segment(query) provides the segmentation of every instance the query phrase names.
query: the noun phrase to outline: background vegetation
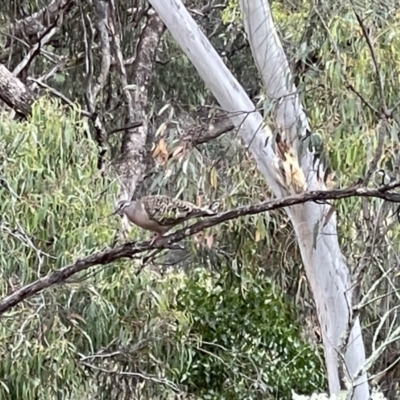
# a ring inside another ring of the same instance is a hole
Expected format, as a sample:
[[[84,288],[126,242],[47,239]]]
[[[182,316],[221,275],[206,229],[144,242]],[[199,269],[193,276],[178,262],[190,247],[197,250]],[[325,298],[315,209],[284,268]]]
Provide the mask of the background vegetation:
[[[94,268],[15,307],[0,319],[0,399],[129,399],[133,398],[256,399],[290,399],[292,390],[306,394],[327,389],[315,313],[291,227],[283,212],[246,217],[226,223],[183,241],[185,251],[174,251],[141,267],[141,260],[121,261],[106,267]],[[110,216],[119,187],[114,175],[98,171],[98,146],[91,134],[91,127],[80,111],[85,108],[83,78],[85,71],[81,13],[92,13],[91,3],[81,3],[65,20],[56,41],[47,48],[54,58],[67,57],[67,66],[49,79],[46,84],[68,96],[74,103],[68,106],[49,92],[36,101],[28,120],[11,119],[5,107],[0,117],[0,233],[0,297],[83,256],[110,246],[121,222]],[[336,184],[344,187],[365,174],[365,164],[373,155],[379,118],[362,98],[378,111],[383,103],[368,45],[349,3],[340,1],[312,3],[300,0],[272,2],[273,14],[310,122],[337,177]],[[268,199],[270,192],[234,131],[195,147],[185,140],[188,128],[196,121],[196,111],[205,106],[215,113],[215,102],[192,66],[167,32],[162,36],[149,89],[149,148],[154,159],[140,190],[148,194],[164,193],[195,202],[201,197],[221,200],[223,209]],[[372,256],[363,280],[363,294],[385,271],[391,279],[375,287],[377,300],[368,305],[362,315],[367,353],[385,338],[391,326],[387,324],[375,335],[381,317],[398,303],[399,231],[390,205],[374,200],[349,199],[336,204],[342,249],[352,270],[357,267],[369,239],[374,236]],[[266,99],[244,35],[237,1],[224,1],[196,19],[239,81],[269,120],[270,105]],[[370,33],[384,84],[384,100],[391,107],[399,101],[400,14],[393,1],[358,4]],[[130,7],[145,8],[145,1],[115,2],[122,30],[123,55],[132,58],[140,31],[140,13],[132,15]],[[113,71],[107,84],[107,92],[99,106],[108,128],[124,125],[125,116],[121,105],[122,89]],[[44,7],[46,1],[8,1],[0,13],[0,35],[12,23]],[[399,113],[390,121],[392,136],[387,138],[379,167],[391,172],[397,168]],[[17,41],[10,46],[4,33],[0,48],[0,59],[12,71],[29,49]],[[394,398],[400,375],[395,367],[380,384],[389,398]],[[399,343],[392,343],[374,367],[374,372],[384,370],[391,359],[399,354]],[[35,58],[28,75],[40,76],[52,66],[51,56]],[[120,148],[121,136],[117,133],[109,137],[110,162]],[[133,228],[131,238],[146,239],[147,234]],[[190,8],[204,8],[208,1],[190,1]],[[365,208],[369,210],[370,220],[365,220]]]

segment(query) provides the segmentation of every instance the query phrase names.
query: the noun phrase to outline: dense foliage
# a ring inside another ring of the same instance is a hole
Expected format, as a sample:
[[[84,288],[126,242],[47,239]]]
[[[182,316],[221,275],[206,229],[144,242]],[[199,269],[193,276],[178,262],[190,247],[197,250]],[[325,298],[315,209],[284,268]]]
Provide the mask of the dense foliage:
[[[116,394],[111,372],[98,377],[96,368],[112,371],[116,366],[123,371],[135,371],[152,376],[165,376],[166,387],[179,388],[202,398],[243,398],[250,391],[264,398],[266,393],[290,399],[290,387],[300,392],[309,392],[324,385],[324,377],[317,353],[300,339],[298,322],[279,291],[268,282],[264,274],[236,274],[234,263],[226,261],[218,266],[219,272],[206,272],[192,263],[193,273],[185,274],[171,272],[162,277],[145,272],[136,278],[133,271],[137,262],[122,262],[110,267],[83,273],[66,284],[52,289],[17,307],[2,319],[0,345],[3,361],[0,365],[0,398],[73,398],[100,387],[104,398]],[[3,148],[1,155],[2,187],[1,254],[3,267],[1,273],[1,296],[11,293],[23,283],[31,281],[80,257],[108,246],[118,225],[117,220],[105,217],[110,214],[116,183],[96,173],[96,144],[87,135],[79,116],[79,109],[61,107],[58,102],[42,99],[34,108],[32,118],[25,122],[9,122],[5,116],[0,121]],[[156,398],[163,398],[163,390],[150,380],[142,390]],[[119,350],[105,362],[89,357],[105,348]],[[133,377],[127,377],[127,387],[138,381]],[[92,369],[87,364],[94,361]]]
[[[187,281],[185,287],[180,289],[177,296],[177,308],[190,317],[191,323],[190,330],[185,335],[193,336],[199,342],[196,347],[191,349],[190,360],[183,372],[189,387],[203,399],[247,399],[266,399],[266,392],[273,398],[291,398],[291,390],[301,393],[311,393],[324,387],[324,376],[319,359],[311,348],[299,340],[300,327],[296,322],[295,315],[277,290],[269,283],[264,274],[260,274],[255,278],[246,274],[239,277],[235,275],[228,279],[226,273],[215,275],[201,271],[196,278]]]
[[[186,240],[184,256],[173,250],[135,276],[140,260],[123,261],[104,268],[94,268],[19,305],[2,317],[0,329],[0,399],[153,398],[173,398],[179,390],[188,398],[221,399],[291,398],[290,392],[307,393],[326,389],[319,349],[312,349],[301,337],[314,339],[306,328],[317,330],[308,290],[292,229],[284,212],[240,218]],[[13,122],[5,111],[0,118],[1,235],[0,246],[0,297],[80,257],[110,246],[120,225],[117,218],[109,217],[119,186],[113,175],[97,171],[97,143],[92,139],[90,126],[80,112],[85,106],[85,43],[83,39],[84,14],[91,15],[92,7],[84,2],[66,17],[56,41],[46,48],[52,53],[34,59],[28,70],[32,76],[41,76],[66,56],[69,62],[46,82],[80,106],[65,107],[50,94],[34,105],[30,120]],[[391,108],[398,102],[398,73],[400,60],[399,11],[394,2],[357,2],[357,8],[365,19],[379,67],[377,74],[369,47],[349,2],[318,2],[314,8],[309,1],[271,1],[274,19],[313,131],[312,143],[321,145],[324,156],[336,173],[336,185],[345,186],[362,177],[378,143],[379,112],[384,101]],[[271,195],[248,152],[243,148],[235,132],[193,148],[183,138],[195,120],[193,112],[201,106],[214,107],[214,100],[198,75],[169,34],[165,32],[160,43],[155,70],[149,89],[149,136],[156,164],[144,184],[144,192],[173,194],[194,202],[201,197],[220,200],[223,208],[264,200]],[[375,331],[383,316],[398,304],[397,289],[400,277],[398,271],[399,234],[395,211],[390,205],[374,200],[351,199],[337,203],[341,247],[351,269],[356,268],[373,237],[371,254],[360,291],[364,294],[385,272],[391,280],[375,287],[374,300],[362,312],[367,352],[384,341],[391,326],[384,326],[378,335]],[[228,0],[204,15],[193,16],[259,108],[263,110],[269,123],[272,104],[265,96],[245,37],[237,1]],[[125,119],[119,76],[114,66],[98,108],[108,129],[124,125]],[[140,12],[133,16],[129,8],[144,9],[145,1],[115,2],[123,34],[122,49],[125,59],[134,56],[140,32]],[[39,10],[47,1],[10,1],[0,12],[1,34],[11,22]],[[390,122],[379,167],[397,172],[399,113]],[[21,40],[6,48],[8,37],[0,35],[0,58],[11,71],[28,51]],[[399,343],[394,341],[372,371],[385,370],[391,355],[398,353]],[[120,137],[118,133],[110,137],[110,161],[120,149]],[[148,236],[135,228],[129,235],[139,240]],[[95,73],[102,53],[93,50]],[[191,1],[191,8],[207,6],[208,1]],[[400,379],[395,369],[388,387]],[[376,74],[384,81],[383,100]],[[126,69],[131,80],[131,64]],[[375,173],[375,183],[383,178]],[[368,209],[370,220],[363,220]]]

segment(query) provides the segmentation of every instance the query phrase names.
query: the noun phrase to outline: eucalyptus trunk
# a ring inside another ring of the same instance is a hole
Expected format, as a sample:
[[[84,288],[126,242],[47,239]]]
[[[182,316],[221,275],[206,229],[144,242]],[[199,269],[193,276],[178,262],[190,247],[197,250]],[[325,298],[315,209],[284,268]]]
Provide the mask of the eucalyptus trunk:
[[[240,135],[252,153],[260,170],[277,198],[304,189],[325,189],[325,184],[318,176],[313,165],[313,154],[307,149],[302,149],[301,168],[298,164],[296,146],[308,127],[307,121],[293,85],[289,84],[290,74],[288,63],[272,21],[268,2],[260,0],[241,0],[245,26],[257,65],[270,98],[278,99],[275,117],[281,136],[280,142],[291,157],[291,165],[287,168],[288,157],[282,157],[282,150],[273,138],[272,132],[263,123],[263,119],[241,86],[230,72],[188,12],[180,0],[149,0],[175,39],[191,61],[223,109],[230,113],[232,122],[240,129]],[[339,394],[340,388],[339,357],[342,339],[351,321],[351,278],[338,243],[335,214],[328,218],[329,206],[313,203],[307,203],[286,209],[295,230],[307,276],[317,305],[318,316],[322,331],[330,394]],[[358,318],[354,322],[345,352],[343,369],[353,389],[351,395],[353,400],[368,400],[369,390],[365,375],[358,377],[358,372],[366,360],[360,325]],[[296,171],[298,185],[293,185],[294,179],[288,179],[288,170]]]
[[[335,214],[330,218],[329,223],[325,225],[325,218],[328,214],[330,206],[310,203],[287,210],[294,226],[307,276],[316,302],[319,321],[321,325],[330,392],[336,394],[340,391],[340,378],[338,362],[342,339],[351,320],[352,300],[351,277],[338,243],[338,239]],[[304,139],[311,130],[299,100],[286,57],[274,25],[268,1],[264,0],[240,0],[246,32],[251,46],[252,52],[268,96],[276,103],[275,120],[277,128],[287,133],[291,143],[298,147],[300,138]],[[343,369],[347,374],[346,378],[351,382],[365,362],[365,353],[359,319],[356,318],[345,352]],[[307,149],[303,149],[300,163],[310,190],[326,189],[325,185],[318,177],[313,153]],[[369,391],[365,375],[358,378],[352,399],[369,399]],[[324,173],[323,166],[319,163],[320,175]],[[318,227],[318,234],[315,239],[315,227]]]

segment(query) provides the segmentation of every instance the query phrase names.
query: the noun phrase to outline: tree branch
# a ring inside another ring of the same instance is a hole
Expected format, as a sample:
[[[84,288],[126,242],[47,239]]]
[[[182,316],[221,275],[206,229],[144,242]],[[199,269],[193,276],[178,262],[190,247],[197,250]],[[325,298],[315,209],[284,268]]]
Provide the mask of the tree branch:
[[[31,110],[31,105],[34,99],[34,95],[32,91],[19,79],[12,74],[4,65],[0,64],[0,100],[4,101],[7,105],[13,109],[21,116],[25,118],[30,114]]]
[[[57,18],[63,13],[67,13],[71,9],[74,4],[74,0],[53,0],[52,2],[35,13],[23,19],[17,20],[11,25],[9,30],[10,34],[6,46],[7,48],[11,45],[13,37],[20,38],[32,38],[31,42],[36,43],[38,37],[42,34],[46,27],[52,25]]]
[[[44,31],[43,35],[38,41],[29,51],[22,60],[13,71],[13,75],[16,77],[21,74],[21,72],[25,69],[27,70],[29,66],[35,57],[39,54],[42,47],[47,44],[58,31],[59,27],[57,25],[58,20],[56,20],[54,24]]]
[[[213,140],[219,137],[228,132],[232,131],[235,127],[233,123],[232,124],[229,120],[224,123],[222,123],[218,126],[216,126],[209,130],[208,134],[203,134],[204,130],[205,130],[203,126],[197,127],[188,131],[187,135],[183,136],[183,140],[190,142],[192,146],[196,146]]]
[[[356,185],[348,188],[329,191],[314,191],[279,199],[266,201],[255,205],[243,206],[220,213],[215,216],[202,220],[156,241],[151,246],[150,241],[140,242],[127,242],[117,247],[105,250],[81,259],[29,284],[24,286],[0,300],[0,315],[23,301],[56,284],[62,283],[68,278],[95,265],[106,265],[123,258],[132,258],[146,251],[153,249],[162,249],[167,248],[176,243],[205,229],[245,215],[252,215],[314,201],[338,200],[353,197],[373,197],[400,204],[400,194],[391,192],[391,190],[400,187],[400,180],[390,184],[375,188],[367,188]]]
[[[350,0],[351,5],[354,13],[363,33],[365,39],[370,52],[375,71],[377,84],[382,106],[381,112],[383,112],[386,117],[390,117],[386,103],[384,90],[384,86],[376,55],[370,38],[366,27],[362,19],[357,11],[353,0]]]
[[[167,379],[166,378],[148,375],[138,372],[123,371],[107,369],[82,361],[80,361],[81,364],[94,370],[104,373],[108,375],[113,375],[124,376],[141,379],[145,381],[151,381],[151,382],[164,385],[170,388],[176,392],[181,392],[177,385]]]

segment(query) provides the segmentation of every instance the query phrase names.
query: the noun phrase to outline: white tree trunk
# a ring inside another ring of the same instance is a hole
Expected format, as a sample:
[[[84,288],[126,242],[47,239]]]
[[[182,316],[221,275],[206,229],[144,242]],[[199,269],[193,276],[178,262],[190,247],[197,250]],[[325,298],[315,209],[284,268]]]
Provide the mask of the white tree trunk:
[[[302,206],[288,210],[295,229],[308,279],[317,305],[318,315],[323,333],[323,340],[331,394],[337,394],[340,389],[337,358],[337,349],[349,319],[352,301],[351,280],[338,244],[336,224],[336,214],[331,218],[330,223],[322,227],[328,206],[309,203]],[[273,22],[268,0],[240,0],[246,30],[254,58],[261,75],[264,86],[270,99],[276,100],[275,121],[277,126],[289,134],[292,143],[298,143],[299,137],[305,137],[307,129],[310,130],[308,122],[297,95],[296,88],[292,83],[292,78],[287,60]],[[351,378],[365,362],[365,352],[358,318],[351,334],[345,357],[346,365]],[[325,189],[325,185],[317,179],[316,171],[313,165],[313,155],[308,151],[304,151],[301,164],[310,189]],[[358,380],[364,384],[357,386],[355,399],[366,399],[370,397],[365,375]],[[318,222],[320,226],[315,250],[313,248],[313,230]]]
[[[295,229],[307,275],[316,303],[323,336],[325,356],[331,393],[339,393],[340,387],[337,349],[350,317],[351,303],[350,277],[338,244],[335,215],[324,227],[324,218],[328,210],[327,206],[308,203],[286,209]],[[276,196],[280,197],[288,192],[282,186],[282,179],[276,169],[280,160],[271,145],[272,139],[266,143],[267,136],[271,136],[270,129],[262,127],[263,119],[241,86],[233,76],[189,14],[180,0],[149,0],[164,22],[169,30],[195,67],[220,104],[222,108],[231,113],[232,122],[240,128],[240,134],[252,153],[260,170]],[[246,26],[258,67],[262,74],[264,83],[271,97],[280,97],[293,92],[295,88],[286,84],[289,71],[288,64],[273,25],[268,5],[260,0],[254,0],[251,8],[242,2]],[[308,125],[297,96],[286,97],[276,114],[277,123],[283,128],[289,128],[292,138],[297,138],[297,131],[294,122],[300,119],[303,131]],[[364,362],[365,355],[359,320],[354,325],[345,358],[348,371],[352,376]],[[312,155],[308,152],[302,159],[302,166],[309,188],[324,188],[323,183],[318,181],[312,166]],[[357,400],[366,400],[370,397],[367,382],[358,385],[352,399]],[[320,221],[318,236],[314,244],[314,227]]]

